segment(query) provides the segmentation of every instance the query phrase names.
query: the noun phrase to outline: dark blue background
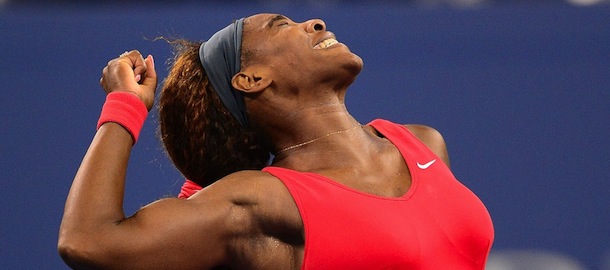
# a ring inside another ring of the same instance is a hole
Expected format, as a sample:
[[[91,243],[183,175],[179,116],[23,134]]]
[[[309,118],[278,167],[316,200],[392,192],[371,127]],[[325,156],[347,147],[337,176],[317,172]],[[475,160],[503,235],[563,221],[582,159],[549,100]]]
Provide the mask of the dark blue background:
[[[516,249],[544,249],[575,258],[590,269],[600,269],[605,252],[610,252],[610,176],[608,169],[610,156],[610,6],[576,7],[559,3],[535,4],[514,3],[463,9],[449,7],[419,8],[412,5],[380,2],[370,3],[345,1],[337,4],[198,4],[194,2],[147,4],[143,2],[114,5],[95,3],[86,6],[66,3],[59,5],[11,5],[0,8],[0,142],[1,200],[0,269],[66,269],[56,252],[56,240],[64,202],[72,179],[95,131],[95,125],[104,96],[98,82],[106,62],[126,50],[135,49],[155,56],[161,78],[168,74],[164,61],[170,57],[170,47],[164,42],[151,40],[160,35],[202,40],[234,19],[263,11],[283,13],[297,21],[315,17],[322,18],[339,39],[365,60],[364,70],[348,93],[347,107],[363,123],[379,117],[403,123],[423,123],[434,127],[443,133],[448,144],[455,175],[485,202],[494,221],[496,236],[493,251]],[[183,179],[165,156],[156,134],[157,123],[154,111],[146,124],[131,158],[125,204],[128,214],[159,197],[176,195]]]

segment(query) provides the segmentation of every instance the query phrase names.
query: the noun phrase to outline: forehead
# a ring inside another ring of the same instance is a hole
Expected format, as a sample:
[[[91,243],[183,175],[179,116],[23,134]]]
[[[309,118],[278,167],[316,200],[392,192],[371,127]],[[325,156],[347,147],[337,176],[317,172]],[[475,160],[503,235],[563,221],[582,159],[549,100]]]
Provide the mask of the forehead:
[[[244,27],[242,35],[242,52],[248,52],[250,53],[257,52],[257,54],[263,53],[264,49],[268,47],[266,45],[272,36],[274,36],[277,32],[277,28],[272,27],[275,21],[289,19],[281,14],[262,13],[264,14],[258,14],[247,17],[244,21]]]
[[[260,14],[253,15],[245,19],[245,27],[250,31],[259,31],[264,30],[270,28],[271,24],[276,21],[284,19],[289,20],[286,16],[279,14],[264,13]]]

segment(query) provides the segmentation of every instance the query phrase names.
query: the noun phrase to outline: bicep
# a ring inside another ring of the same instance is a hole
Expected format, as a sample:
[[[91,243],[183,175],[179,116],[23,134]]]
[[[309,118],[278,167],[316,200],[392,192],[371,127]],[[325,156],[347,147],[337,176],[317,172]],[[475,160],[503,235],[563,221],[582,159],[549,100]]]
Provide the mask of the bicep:
[[[144,207],[131,217],[124,220],[109,228],[107,232],[102,233],[99,240],[100,263],[111,268],[134,269],[194,269],[211,268],[222,264],[227,258],[226,249],[228,238],[226,227],[226,219],[232,207],[229,202],[209,200],[202,202],[197,202],[178,199],[164,199]]]

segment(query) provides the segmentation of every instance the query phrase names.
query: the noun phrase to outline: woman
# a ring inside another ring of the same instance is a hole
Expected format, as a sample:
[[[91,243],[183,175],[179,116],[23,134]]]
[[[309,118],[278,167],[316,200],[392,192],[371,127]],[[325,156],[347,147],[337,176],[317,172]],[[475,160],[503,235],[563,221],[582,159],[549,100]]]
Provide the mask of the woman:
[[[199,55],[205,72],[224,105],[243,127],[249,127],[262,137],[275,155],[273,165],[260,170],[247,170],[229,174],[185,200],[165,199],[152,203],[127,219],[122,212],[123,187],[128,156],[132,145],[137,138],[137,126],[124,119],[114,119],[106,111],[106,105],[118,103],[118,110],[140,112],[152,106],[156,77],[152,57],[143,58],[136,50],[110,62],[103,72],[102,85],[109,94],[100,122],[100,127],[76,176],[67,201],[59,238],[59,251],[66,262],[74,268],[185,269],[483,269],[493,238],[493,229],[488,213],[478,198],[456,180],[449,170],[449,161],[444,141],[438,132],[426,126],[398,125],[385,120],[377,120],[363,126],[347,112],[344,103],[345,92],[362,68],[362,60],[337,40],[320,19],[297,23],[279,14],[258,14],[236,22],[216,34],[201,47]],[[180,69],[200,68],[189,64]]]

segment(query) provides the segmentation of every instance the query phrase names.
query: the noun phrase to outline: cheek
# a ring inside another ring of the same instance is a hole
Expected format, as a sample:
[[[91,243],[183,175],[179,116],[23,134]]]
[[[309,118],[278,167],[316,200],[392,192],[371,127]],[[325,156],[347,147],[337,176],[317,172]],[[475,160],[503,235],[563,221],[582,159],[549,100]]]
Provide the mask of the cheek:
[[[306,46],[307,42],[301,39],[284,37],[274,36],[267,39],[260,39],[255,42],[252,40],[248,40],[244,42],[244,46],[250,46],[253,57],[254,63],[271,66],[274,71],[284,73],[291,73],[302,69],[307,66],[311,66],[307,62],[316,61],[312,58],[311,49]]]
[[[307,59],[303,53],[293,49],[285,47],[276,47],[267,54],[266,61],[269,65],[280,68],[289,69],[294,69],[299,67],[303,65],[303,61],[306,61]]]

